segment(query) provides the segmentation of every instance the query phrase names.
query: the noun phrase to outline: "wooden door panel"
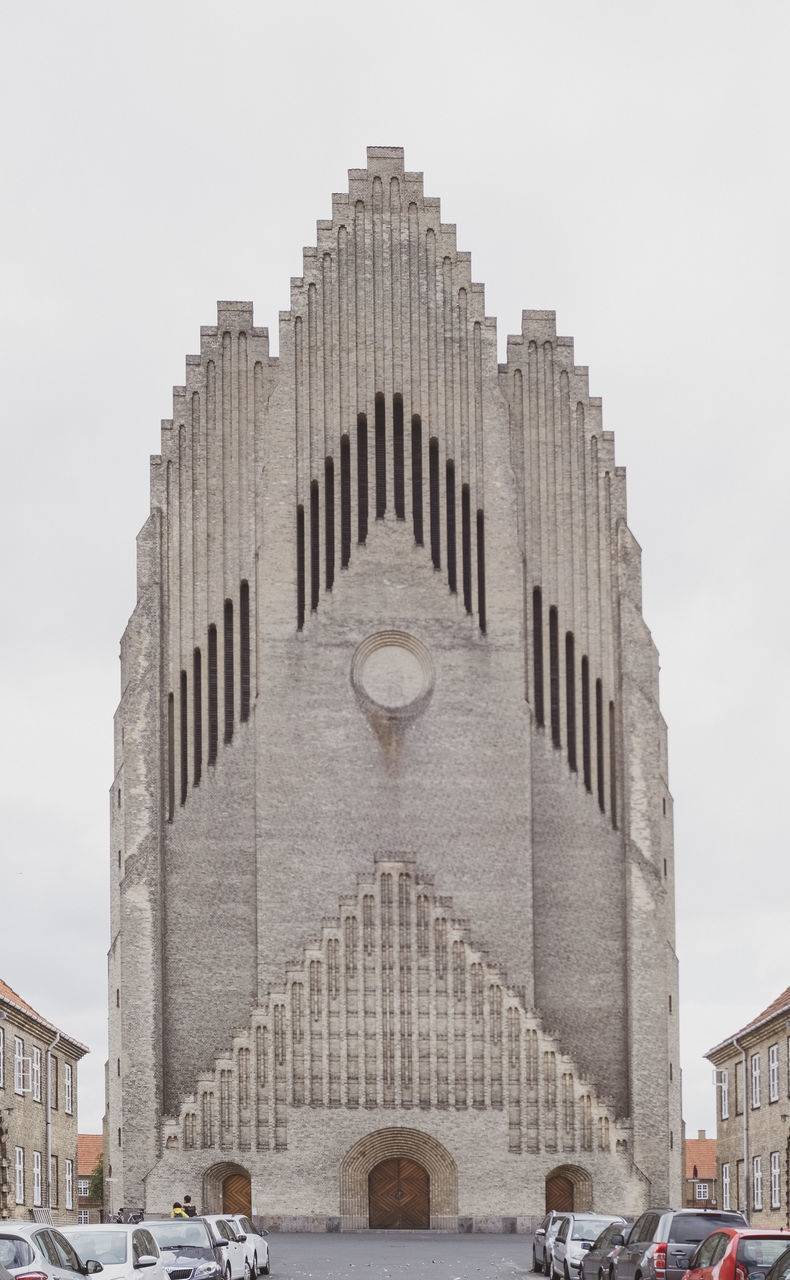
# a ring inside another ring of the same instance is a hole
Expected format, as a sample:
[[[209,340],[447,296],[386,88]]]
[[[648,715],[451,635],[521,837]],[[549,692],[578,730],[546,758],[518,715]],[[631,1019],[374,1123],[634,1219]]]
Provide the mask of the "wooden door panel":
[[[251,1185],[250,1178],[244,1175],[233,1174],[225,1178],[222,1185],[222,1212],[228,1214],[242,1214],[247,1216],[251,1215]]]
[[[560,1175],[554,1175],[546,1181],[546,1211],[552,1210],[571,1212],[574,1208],[574,1189],[572,1181],[567,1177]]]
[[[381,1163],[372,1170],[369,1176],[369,1225],[371,1229],[428,1229],[430,1225],[429,1182],[427,1171],[416,1162],[403,1158],[392,1158]]]

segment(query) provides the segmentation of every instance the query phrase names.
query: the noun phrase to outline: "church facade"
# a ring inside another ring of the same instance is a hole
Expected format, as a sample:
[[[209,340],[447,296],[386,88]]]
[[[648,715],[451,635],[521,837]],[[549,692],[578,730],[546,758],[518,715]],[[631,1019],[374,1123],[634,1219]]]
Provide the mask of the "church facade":
[[[465,252],[397,148],[369,148],[367,169],[352,171],[293,284],[275,358],[249,303],[220,302],[216,326],[203,328],[151,466],[151,513],[138,538],[138,600],[122,641],[112,800],[112,934],[109,962],[108,1136],[115,1202],[164,1213],[179,1193],[190,1192],[204,1212],[250,1208],[273,1227],[343,1230],[378,1226],[526,1230],[546,1206],[631,1211],[679,1197],[681,1152],[671,803],[655,649],[641,613],[640,552],[626,522],[625,475],[570,338],[557,336],[553,312],[529,311],[498,365],[495,328]]]

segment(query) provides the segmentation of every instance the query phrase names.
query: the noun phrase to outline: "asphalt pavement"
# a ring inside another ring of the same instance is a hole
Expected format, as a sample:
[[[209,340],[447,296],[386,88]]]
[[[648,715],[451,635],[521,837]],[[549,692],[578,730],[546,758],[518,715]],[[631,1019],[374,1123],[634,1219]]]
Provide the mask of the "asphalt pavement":
[[[454,1234],[424,1231],[367,1231],[356,1233],[274,1233],[269,1236],[272,1275],[281,1280],[388,1280],[404,1277],[410,1280],[427,1277],[437,1280],[512,1280],[532,1275],[532,1236],[520,1234]]]

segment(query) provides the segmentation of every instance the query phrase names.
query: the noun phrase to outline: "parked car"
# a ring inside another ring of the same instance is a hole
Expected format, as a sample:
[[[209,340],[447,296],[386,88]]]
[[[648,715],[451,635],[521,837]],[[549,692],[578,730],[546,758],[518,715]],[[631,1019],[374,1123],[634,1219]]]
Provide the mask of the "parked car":
[[[92,1226],[63,1226],[62,1231],[71,1243],[81,1259],[94,1259],[101,1262],[105,1280],[168,1280],[157,1243],[149,1231],[137,1225],[124,1223],[120,1224],[96,1224]]]
[[[203,1215],[203,1220],[212,1234],[215,1247],[222,1250],[223,1262],[222,1274],[225,1280],[250,1280],[251,1272],[245,1253],[245,1234],[236,1230],[235,1226],[226,1215],[216,1214]]]
[[[83,1262],[72,1245],[60,1231],[52,1227],[30,1221],[4,1220],[0,1224],[0,1263],[15,1277],[29,1277],[34,1280],[74,1280],[75,1276],[92,1275],[102,1271],[102,1264],[94,1258]]]
[[[733,1211],[653,1209],[637,1218],[614,1261],[612,1272],[614,1280],[681,1280],[698,1246],[711,1232],[724,1227],[741,1228],[748,1227],[748,1222],[742,1213]]]
[[[633,1221],[626,1220],[625,1227],[619,1220],[615,1220],[604,1229],[593,1243],[592,1247],[582,1255],[580,1273],[580,1280],[606,1280],[613,1275],[614,1260],[622,1245],[614,1242],[615,1237],[622,1241]]]
[[[775,1261],[767,1273],[766,1280],[790,1280],[790,1247],[788,1247]]]
[[[156,1220],[145,1220],[139,1225],[149,1231],[158,1245],[169,1280],[217,1280],[225,1274],[225,1263],[206,1222],[200,1217]]]
[[[550,1275],[551,1263],[554,1239],[562,1223],[569,1215],[562,1211],[549,1211],[536,1230],[533,1245],[533,1270],[542,1271],[546,1276]]]
[[[772,1266],[790,1246],[790,1231],[779,1230],[723,1228],[708,1236],[698,1248],[686,1274],[686,1280],[711,1280],[712,1271],[715,1266],[717,1280],[763,1280]]]
[[[618,1216],[587,1213],[583,1214],[569,1213],[560,1224],[554,1239],[550,1262],[549,1275],[556,1278],[562,1277],[566,1280],[574,1280],[579,1273],[584,1253],[590,1249],[603,1228],[613,1223],[618,1223],[622,1229],[625,1225],[625,1219]]]
[[[245,1249],[253,1277],[257,1274],[270,1275],[269,1247],[264,1232],[256,1230],[250,1218],[245,1215],[234,1214],[229,1216],[229,1220],[237,1226],[246,1237]]]

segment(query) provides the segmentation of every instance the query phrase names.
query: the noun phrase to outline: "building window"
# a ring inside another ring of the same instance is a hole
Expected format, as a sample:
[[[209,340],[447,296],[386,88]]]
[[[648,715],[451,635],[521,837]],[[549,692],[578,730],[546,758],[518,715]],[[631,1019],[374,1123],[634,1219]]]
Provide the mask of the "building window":
[[[779,1208],[781,1201],[781,1182],[780,1153],[776,1151],[771,1153],[770,1158],[770,1177],[771,1183],[770,1187],[771,1203],[771,1208]]]
[[[78,1225],[90,1225],[90,1210],[78,1210]]]
[[[778,1044],[774,1044],[769,1047],[769,1102],[774,1102],[778,1100],[779,1096],[779,1076],[778,1053]]]
[[[42,1098],[41,1091],[41,1049],[37,1047],[32,1048],[31,1071],[31,1076],[32,1094],[35,1101],[41,1102]]]
[[[735,1063],[735,1111],[736,1115],[742,1115],[744,1107],[744,1065],[742,1060]]]
[[[762,1210],[762,1164],[760,1155],[753,1158],[753,1206],[754,1210]]]
[[[729,1119],[729,1090],[728,1069],[722,1069],[720,1073],[721,1099],[721,1119]]]
[[[67,1114],[73,1114],[73,1079],[72,1066],[66,1062],[65,1067],[64,1089],[65,1095],[65,1110]]]
[[[15,1036],[14,1041],[14,1092],[21,1095],[24,1091],[24,1045],[23,1040],[19,1037]]]
[[[709,1188],[707,1183],[698,1182],[695,1187],[695,1198],[698,1200],[707,1200],[709,1197]]]
[[[39,1208],[42,1204],[42,1157],[40,1151],[33,1151],[33,1205]]]
[[[760,1057],[758,1052],[751,1056],[751,1105],[753,1109],[759,1108],[760,1104]]]
[[[77,1184],[79,1197],[86,1197],[90,1195],[90,1182],[89,1178],[78,1178]]]
[[[15,1200],[17,1205],[24,1205],[25,1199],[25,1186],[24,1149],[20,1147],[15,1147]]]
[[[729,1163],[724,1163],[721,1167],[722,1189],[722,1208],[725,1210],[730,1210],[731,1205],[730,1201],[731,1193],[730,1168]]]
[[[70,1210],[73,1209],[73,1159],[66,1159],[64,1172],[65,1176],[65,1207]]]

